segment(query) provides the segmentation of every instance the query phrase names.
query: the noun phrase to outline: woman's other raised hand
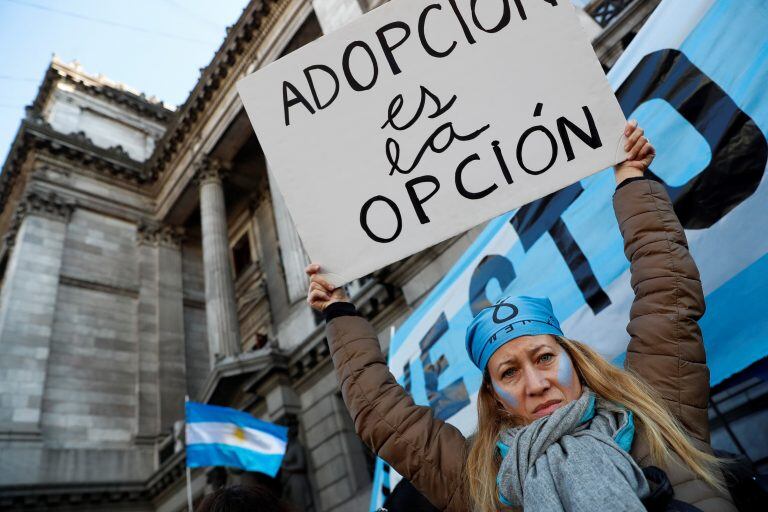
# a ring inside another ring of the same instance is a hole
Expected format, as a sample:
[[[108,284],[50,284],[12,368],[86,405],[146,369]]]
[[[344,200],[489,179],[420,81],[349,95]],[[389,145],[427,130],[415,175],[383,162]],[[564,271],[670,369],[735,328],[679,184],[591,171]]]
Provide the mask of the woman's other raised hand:
[[[319,264],[312,263],[306,267],[305,271],[310,278],[310,282],[307,297],[307,303],[314,309],[320,312],[324,311],[330,304],[337,302],[349,302],[349,298],[343,288],[340,287],[336,288],[326,280],[319,276],[320,268]]]

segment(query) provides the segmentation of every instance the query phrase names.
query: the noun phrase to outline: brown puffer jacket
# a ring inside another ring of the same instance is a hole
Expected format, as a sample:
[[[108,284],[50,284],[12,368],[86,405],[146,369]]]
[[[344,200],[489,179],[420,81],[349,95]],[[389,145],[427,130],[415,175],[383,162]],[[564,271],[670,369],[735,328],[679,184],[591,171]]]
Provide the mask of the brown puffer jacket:
[[[709,376],[701,334],[697,321],[704,314],[705,304],[697,268],[688,250],[686,238],[664,188],[652,180],[638,180],[623,185],[614,195],[614,207],[625,245],[625,252],[631,264],[631,282],[635,295],[627,330],[631,337],[625,364],[659,391],[671,409],[701,448],[709,449],[709,433],[707,414]],[[435,418],[430,408],[416,405],[390,373],[374,330],[365,319],[354,316],[340,316],[327,324],[327,336],[342,393],[358,434],[366,445],[406,478],[439,509],[449,511],[471,511],[465,465],[469,449],[468,441],[455,427]],[[696,478],[690,470],[677,464],[663,466],[674,488],[675,499],[691,504],[706,512],[736,511],[729,496],[723,496]],[[638,435],[631,454],[641,466],[651,465],[647,448]]]

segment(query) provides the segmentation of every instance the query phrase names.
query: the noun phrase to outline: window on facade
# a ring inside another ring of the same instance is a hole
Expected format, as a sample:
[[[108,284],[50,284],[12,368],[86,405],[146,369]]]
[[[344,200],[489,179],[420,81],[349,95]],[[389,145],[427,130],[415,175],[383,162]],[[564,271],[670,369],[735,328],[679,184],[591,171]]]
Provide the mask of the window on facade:
[[[254,350],[256,350],[262,348],[266,346],[268,342],[268,338],[266,334],[261,333],[257,333],[255,337],[255,343],[253,349]]]
[[[246,233],[238,240],[232,248],[232,252],[235,274],[236,278],[242,275],[243,272],[250,267],[253,262],[248,234]]]
[[[612,21],[620,15],[625,8],[635,0],[600,0],[593,2],[587,6],[587,10],[600,26],[604,28],[608,26]]]

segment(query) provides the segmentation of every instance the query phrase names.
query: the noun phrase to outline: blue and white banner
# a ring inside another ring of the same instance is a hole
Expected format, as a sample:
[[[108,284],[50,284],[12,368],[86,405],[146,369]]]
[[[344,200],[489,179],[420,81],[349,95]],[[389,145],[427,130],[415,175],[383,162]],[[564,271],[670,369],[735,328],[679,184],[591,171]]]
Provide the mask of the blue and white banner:
[[[651,169],[666,185],[687,235],[691,251],[699,267],[708,309],[701,322],[713,386],[768,354],[768,196],[768,93],[768,0],[664,0],[608,75],[627,118],[637,118],[659,154]],[[492,221],[412,316],[403,324],[392,341],[389,356],[390,369],[418,404],[430,405],[437,415],[469,435],[476,426],[476,396],[482,377],[465,354],[464,330],[476,311],[507,293],[550,297],[566,336],[589,343],[610,359],[621,363],[629,338],[625,330],[633,295],[629,282],[629,269],[611,201],[615,185],[612,170],[607,170]],[[385,494],[400,478],[379,460],[370,509],[381,507]]]
[[[284,427],[259,420],[247,413],[226,407],[215,406],[192,402],[186,402],[186,447],[187,467],[203,467],[218,466],[235,467],[250,471],[256,471],[275,477],[279,470],[286,450],[288,429]]]

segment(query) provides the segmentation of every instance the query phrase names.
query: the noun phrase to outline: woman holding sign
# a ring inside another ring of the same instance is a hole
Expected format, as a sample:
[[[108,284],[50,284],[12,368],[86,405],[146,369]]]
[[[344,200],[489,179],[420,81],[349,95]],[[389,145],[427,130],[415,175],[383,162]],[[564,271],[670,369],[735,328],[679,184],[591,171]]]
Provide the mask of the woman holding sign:
[[[342,289],[335,289],[320,277],[318,264],[307,267],[311,280],[307,302],[325,315],[332,357],[347,405],[362,441],[418,488],[437,508],[453,511],[476,510],[490,512],[506,506],[528,510],[679,510],[736,511],[723,484],[718,461],[711,453],[707,415],[709,378],[698,321],[705,307],[698,271],[688,250],[685,235],[663,186],[642,176],[656,153],[634,121],[627,126],[629,159],[614,169],[617,185],[614,207],[630,264],[635,297],[630,314],[626,370],[619,370],[586,345],[564,337],[549,300],[527,297],[507,297],[480,312],[467,328],[466,345],[470,359],[484,374],[478,397],[478,433],[467,441],[456,428],[434,417],[430,408],[417,406],[389,372],[372,326],[359,316]]]

